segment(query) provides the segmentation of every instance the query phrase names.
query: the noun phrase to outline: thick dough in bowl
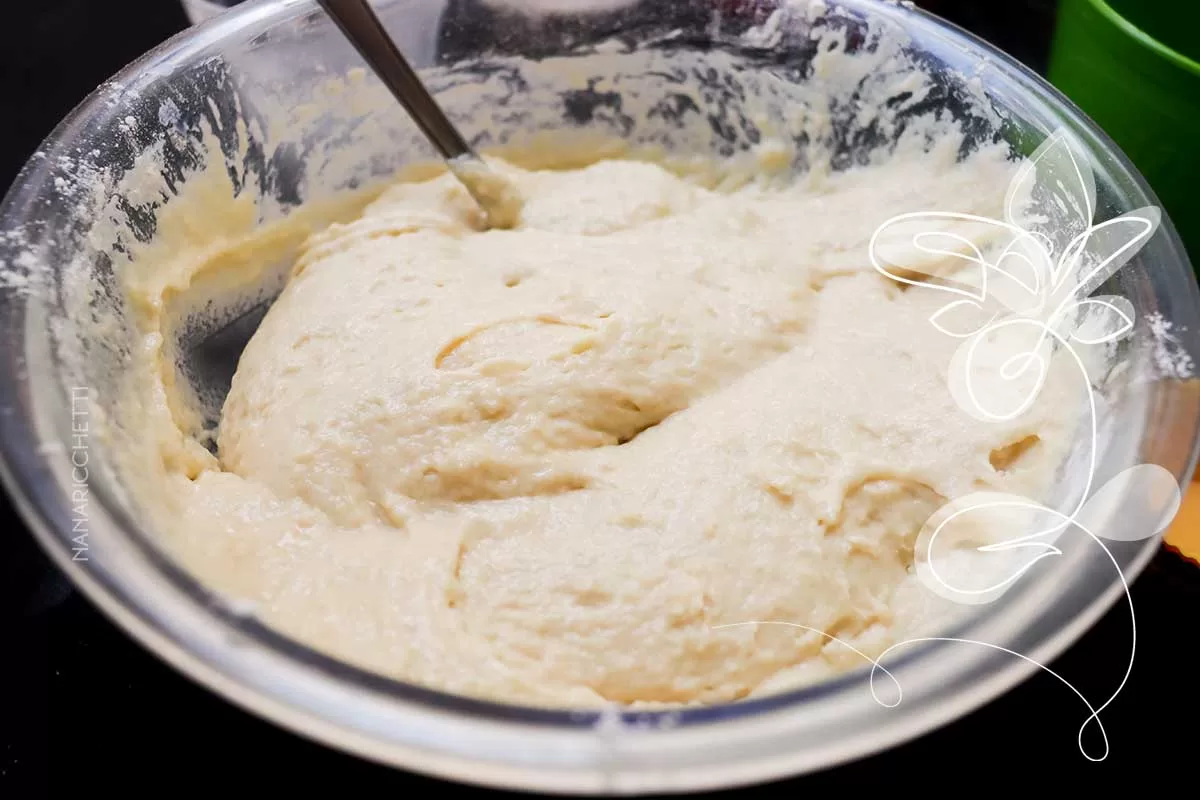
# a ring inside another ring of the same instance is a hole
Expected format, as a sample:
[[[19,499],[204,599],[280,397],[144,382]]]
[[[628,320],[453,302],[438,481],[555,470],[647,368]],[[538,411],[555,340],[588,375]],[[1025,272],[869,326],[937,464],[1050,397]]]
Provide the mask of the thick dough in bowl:
[[[952,146],[781,187],[761,180],[718,192],[652,163],[613,159],[570,171],[536,171],[493,161],[525,199],[513,229],[480,231],[469,196],[448,176],[393,185],[354,219],[309,238],[288,283],[245,351],[223,410],[217,460],[171,478],[171,543],[192,569],[284,631],[356,664],[442,689],[513,702],[566,706],[718,702],[823,678],[947,618],[952,609],[919,584],[913,572],[914,538],[929,516],[949,500],[984,488],[1040,495],[1066,451],[1074,415],[1068,383],[1052,370],[1041,401],[1010,423],[984,424],[958,409],[947,386],[946,369],[959,342],[928,324],[944,297],[898,286],[873,270],[865,254],[873,230],[892,214],[927,207],[995,216],[1014,167],[998,151],[984,150],[961,162]]]

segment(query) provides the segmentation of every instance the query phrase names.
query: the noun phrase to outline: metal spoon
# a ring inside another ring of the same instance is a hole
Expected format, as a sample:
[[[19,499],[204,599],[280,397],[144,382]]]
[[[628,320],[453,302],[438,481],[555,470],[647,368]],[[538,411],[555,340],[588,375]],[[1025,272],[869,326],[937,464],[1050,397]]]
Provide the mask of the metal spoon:
[[[406,109],[428,139],[443,156],[449,169],[464,186],[487,215],[490,226],[502,228],[512,227],[520,214],[521,199],[512,184],[487,166],[472,149],[421,82],[414,70],[399,50],[366,0],[317,0],[396,98]]]

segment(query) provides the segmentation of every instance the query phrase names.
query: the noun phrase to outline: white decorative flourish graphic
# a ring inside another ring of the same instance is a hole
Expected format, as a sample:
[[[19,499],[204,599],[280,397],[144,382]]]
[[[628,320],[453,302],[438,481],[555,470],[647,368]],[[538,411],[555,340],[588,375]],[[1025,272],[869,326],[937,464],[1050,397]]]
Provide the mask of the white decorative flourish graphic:
[[[1134,465],[1093,491],[1098,449],[1097,404],[1085,362],[1074,346],[1112,347],[1134,329],[1135,314],[1131,302],[1118,296],[1092,294],[1127,264],[1153,235],[1162,219],[1158,208],[1145,207],[1096,224],[1096,187],[1089,159],[1063,129],[1049,137],[1017,172],[1004,201],[1004,220],[938,211],[901,214],[880,225],[870,243],[870,258],[877,272],[903,284],[945,292],[950,300],[928,320],[941,332],[962,340],[949,366],[949,391],[962,410],[984,423],[1013,420],[1031,408],[1044,386],[1052,355],[1061,354],[1075,364],[1086,387],[1088,433],[1085,485],[1074,508],[1068,514],[1015,494],[982,492],[955,499],[934,513],[918,533],[915,570],[924,587],[953,602],[976,605],[995,601],[1038,562],[1063,554],[1057,544],[1063,532],[1074,526],[1106,553],[1124,589],[1132,626],[1129,660],[1120,683],[1109,698],[1096,707],[1060,674],[1018,652],[984,642],[944,637],[927,637],[897,642],[875,659],[821,631],[787,622],[761,621],[741,623],[786,625],[816,632],[851,649],[872,663],[871,696],[887,708],[900,704],[900,683],[881,663],[893,650],[919,642],[962,642],[1001,651],[1039,667],[1071,689],[1090,711],[1078,734],[1079,750],[1091,761],[1103,761],[1109,753],[1108,739],[1099,715],[1116,699],[1128,681],[1136,654],[1137,632],[1132,599],[1125,577],[1104,541],[1136,541],[1162,534],[1178,511],[1182,494],[1171,472],[1154,464]],[[1094,723],[1104,744],[1100,755],[1089,754],[1082,737]],[[896,691],[894,702],[882,700],[874,685],[880,672],[888,677]],[[987,531],[1022,530],[1021,536],[995,541]],[[981,571],[980,553],[993,563]]]

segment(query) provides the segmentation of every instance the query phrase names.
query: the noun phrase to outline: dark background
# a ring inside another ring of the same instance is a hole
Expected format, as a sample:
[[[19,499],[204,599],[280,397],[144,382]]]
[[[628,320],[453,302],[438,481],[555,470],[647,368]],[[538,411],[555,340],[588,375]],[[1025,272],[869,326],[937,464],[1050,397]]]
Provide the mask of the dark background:
[[[352,792],[448,789],[445,784],[375,766],[312,744],[243,713],[174,672],[125,637],[65,583],[46,560],[6,501],[0,503],[0,797],[56,797],[68,789],[218,789],[253,779],[277,790],[312,788],[314,779],[327,779]],[[1200,714],[1200,689],[1191,657],[1200,619],[1200,569],[1165,549],[1133,587],[1139,634],[1137,658],[1129,684],[1103,716],[1112,752],[1105,762],[1091,764],[1077,751],[1076,734],[1087,713],[1073,693],[1043,673],[967,718],[888,753],[830,771],[748,791],[765,793],[912,789],[975,793],[981,788],[1036,787],[1046,778],[1068,790],[1108,786],[1117,778],[1134,780],[1179,771],[1184,794],[1198,755],[1195,724]],[[176,0],[6,0],[0,13],[0,83],[5,111],[0,131],[0,187],[7,187],[40,141],[92,88],[148,49],[188,24]],[[920,4],[983,36],[1037,69],[1043,68],[1053,23],[1054,0],[926,0]],[[1115,690],[1127,659],[1130,629],[1127,611],[1118,607],[1052,666],[1096,704]]]

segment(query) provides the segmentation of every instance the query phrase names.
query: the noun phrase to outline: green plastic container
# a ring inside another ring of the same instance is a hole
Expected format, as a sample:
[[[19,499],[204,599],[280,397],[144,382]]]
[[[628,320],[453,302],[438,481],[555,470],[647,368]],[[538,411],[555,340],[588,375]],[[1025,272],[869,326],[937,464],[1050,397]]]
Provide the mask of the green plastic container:
[[[1200,268],[1200,0],[1061,0],[1057,28],[1048,71],[1048,78],[1111,136],[1146,178],[1181,235],[1193,264]]]

